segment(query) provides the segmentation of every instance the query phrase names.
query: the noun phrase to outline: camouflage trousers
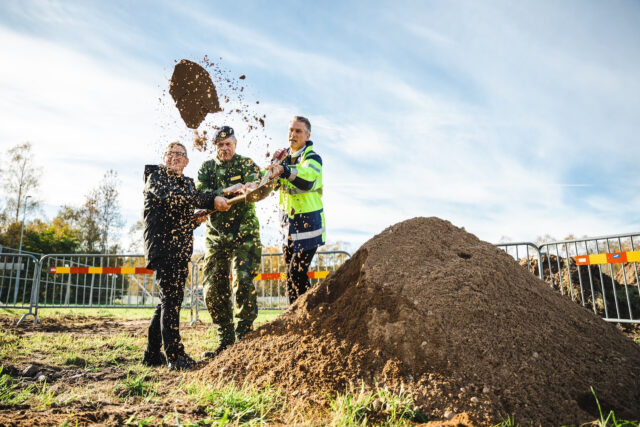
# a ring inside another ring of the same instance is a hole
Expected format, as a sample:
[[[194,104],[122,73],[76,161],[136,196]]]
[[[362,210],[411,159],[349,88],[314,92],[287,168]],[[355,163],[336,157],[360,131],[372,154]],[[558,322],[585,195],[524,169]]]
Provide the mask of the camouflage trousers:
[[[239,321],[250,324],[254,321],[258,313],[256,289],[253,280],[259,269],[261,258],[261,247],[259,239],[257,243],[252,238],[231,244],[209,246],[205,257],[204,288],[206,305],[214,323],[225,329],[233,325],[232,287],[229,279],[230,273],[233,277],[233,285],[236,290],[236,305],[238,309],[237,317]]]

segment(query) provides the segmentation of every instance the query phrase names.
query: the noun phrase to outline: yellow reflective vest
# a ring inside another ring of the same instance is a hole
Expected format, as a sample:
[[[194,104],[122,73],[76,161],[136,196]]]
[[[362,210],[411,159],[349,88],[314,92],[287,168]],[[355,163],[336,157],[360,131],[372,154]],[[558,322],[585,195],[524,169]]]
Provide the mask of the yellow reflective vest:
[[[281,176],[280,185],[280,206],[287,214],[289,225],[288,245],[293,246],[293,250],[307,250],[323,245],[326,241],[326,230],[322,199],[323,190],[322,177],[322,159],[313,149],[313,142],[308,140],[303,152],[297,159],[292,159],[290,153],[283,163],[284,171]]]

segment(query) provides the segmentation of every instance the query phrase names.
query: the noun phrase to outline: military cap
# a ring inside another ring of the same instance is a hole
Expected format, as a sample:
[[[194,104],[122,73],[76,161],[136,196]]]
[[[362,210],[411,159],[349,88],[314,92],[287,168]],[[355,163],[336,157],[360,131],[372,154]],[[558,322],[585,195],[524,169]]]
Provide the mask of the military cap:
[[[214,136],[214,142],[218,142],[226,139],[232,136],[234,136],[234,131],[232,127],[226,126],[222,126],[216,133]]]

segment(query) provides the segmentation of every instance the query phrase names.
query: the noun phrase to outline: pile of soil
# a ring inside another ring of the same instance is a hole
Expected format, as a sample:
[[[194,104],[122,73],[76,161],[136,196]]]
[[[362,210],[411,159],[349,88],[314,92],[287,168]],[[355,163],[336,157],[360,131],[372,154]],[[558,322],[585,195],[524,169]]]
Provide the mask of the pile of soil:
[[[617,417],[640,419],[640,347],[588,310],[570,301],[522,268],[506,253],[439,218],[416,218],[391,226],[364,244],[340,269],[309,291],[275,321],[261,327],[194,374],[209,379],[224,378],[279,386],[292,396],[326,404],[326,393],[343,393],[349,385],[385,386],[413,394],[418,409],[430,419],[460,416],[472,423],[486,424],[514,414],[519,424],[554,425],[592,421],[599,415],[590,387],[592,386],[605,410],[613,409]]]
[[[629,310],[630,305],[634,319],[640,314],[640,296],[637,290],[625,287],[621,268],[615,275],[615,280],[606,272],[607,268],[596,265],[578,266],[573,258],[567,258],[544,254],[542,258],[544,281],[552,287],[576,302],[595,311],[600,316],[627,319],[632,319]],[[539,278],[539,272],[538,260],[534,257],[519,259],[519,264],[526,268]],[[628,283],[630,277],[635,277],[635,271],[633,263],[625,266]]]

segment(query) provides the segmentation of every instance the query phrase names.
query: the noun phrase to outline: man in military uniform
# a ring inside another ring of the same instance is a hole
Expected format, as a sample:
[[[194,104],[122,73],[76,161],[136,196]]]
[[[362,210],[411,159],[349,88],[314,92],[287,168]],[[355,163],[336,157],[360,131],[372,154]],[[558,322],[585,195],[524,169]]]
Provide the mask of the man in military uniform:
[[[204,281],[206,303],[214,323],[218,325],[219,348],[205,353],[203,357],[214,357],[229,346],[249,332],[258,313],[256,293],[253,280],[258,271],[261,259],[261,246],[258,221],[253,203],[242,202],[234,205],[227,212],[218,212],[207,220],[205,267]],[[233,128],[224,125],[216,134],[214,138],[217,153],[216,157],[203,163],[198,174],[197,189],[203,192],[225,197],[251,190],[257,186],[260,175],[259,167],[250,159],[235,153],[237,142]],[[229,277],[233,265],[232,275],[236,292],[236,299],[238,324],[234,330],[233,308],[231,297],[232,293]]]

